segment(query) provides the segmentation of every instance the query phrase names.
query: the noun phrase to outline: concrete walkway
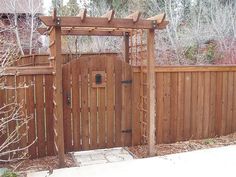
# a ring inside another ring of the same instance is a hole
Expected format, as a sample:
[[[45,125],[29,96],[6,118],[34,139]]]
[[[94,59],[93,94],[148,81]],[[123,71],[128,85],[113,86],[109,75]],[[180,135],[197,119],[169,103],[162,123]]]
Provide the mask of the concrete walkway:
[[[186,177],[193,177],[208,176],[221,177],[225,176],[230,177],[236,177],[236,144],[231,146],[202,150],[176,154],[159,157],[157,157],[127,161],[122,162],[110,163],[95,165],[55,170],[49,177],[63,177],[67,176],[74,177],[78,176],[81,177],[123,177],[142,176],[144,177],[169,176],[173,177],[177,176]],[[43,177],[47,176],[47,171],[43,172],[39,172],[28,174],[28,177]]]

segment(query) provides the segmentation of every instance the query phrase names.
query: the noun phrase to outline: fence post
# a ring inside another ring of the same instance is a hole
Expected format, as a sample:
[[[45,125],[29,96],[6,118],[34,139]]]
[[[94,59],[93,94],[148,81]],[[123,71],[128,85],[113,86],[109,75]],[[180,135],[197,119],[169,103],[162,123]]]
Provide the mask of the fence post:
[[[147,97],[148,103],[148,111],[147,115],[148,119],[148,152],[149,156],[154,156],[155,154],[155,148],[154,150],[155,142],[155,86],[156,88],[155,79],[155,70],[154,72],[155,66],[155,57],[154,53],[155,49],[154,43],[155,33],[154,29],[150,29],[147,33],[147,44],[148,60],[147,65],[148,63],[147,70],[147,77],[148,93]]]
[[[53,122],[54,136],[54,145],[59,157],[59,164],[60,168],[65,166],[64,143],[64,137],[63,116],[63,100],[62,79],[62,65],[63,61],[61,50],[61,29],[60,25],[56,25],[50,28],[53,28],[50,34],[51,43],[50,44],[50,51],[51,55],[49,59],[51,60],[51,67],[52,65],[54,70],[53,73],[54,77],[53,84],[53,101],[54,105],[53,114],[54,124]],[[55,21],[56,20],[61,20],[56,17]]]

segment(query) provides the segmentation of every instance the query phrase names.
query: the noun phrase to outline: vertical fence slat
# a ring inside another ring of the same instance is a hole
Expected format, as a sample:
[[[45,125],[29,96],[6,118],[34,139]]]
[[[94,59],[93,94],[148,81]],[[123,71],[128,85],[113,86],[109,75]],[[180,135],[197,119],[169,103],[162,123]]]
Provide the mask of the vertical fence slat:
[[[37,75],[35,78],[35,85],[36,103],[36,111],[37,129],[37,135],[38,139],[37,143],[38,147],[38,156],[40,157],[44,157],[46,154],[45,131],[44,113],[44,105],[43,88],[43,76],[41,75]]]
[[[132,91],[132,144],[133,146],[138,145],[141,143],[141,138],[140,119],[139,109],[140,105],[140,74],[138,73],[133,73]]]
[[[209,126],[210,126],[209,122],[210,104],[210,84],[211,86],[210,80],[211,82],[210,77],[210,72],[205,72],[204,75],[204,104],[203,121],[203,134],[202,138],[207,138],[209,135]]]
[[[130,146],[131,145],[131,141],[132,135],[130,131],[132,127],[131,124],[131,107],[132,103],[131,94],[132,85],[130,84],[124,84],[122,85],[124,89],[122,94],[124,95],[124,117],[121,118],[124,120],[124,127],[123,127],[125,131],[123,134],[124,138],[125,137],[124,141],[124,145],[126,146]],[[123,64],[125,64],[122,69],[122,73],[124,73],[125,74],[123,80],[131,80],[132,78],[131,74],[131,70],[130,66],[126,63]]]
[[[36,119],[34,110],[35,106],[34,101],[34,84],[35,86],[34,80],[34,76],[30,76],[32,75],[26,77],[26,85],[28,85],[28,88],[26,90],[26,102],[27,114],[32,117],[31,118],[28,124],[29,127],[28,132],[28,144],[31,144],[36,138],[36,127],[35,123]],[[29,147],[29,150],[30,158],[36,158],[37,156],[36,148],[37,144],[35,142],[33,145]]]
[[[232,133],[232,129],[231,129],[232,127],[231,126],[233,122],[232,123],[233,116],[232,118],[233,102],[233,91],[234,93],[233,85],[234,87],[233,78],[233,72],[228,72],[228,88],[227,92],[228,94],[227,103],[227,107],[226,122],[226,131],[225,133],[227,134]]]
[[[88,64],[86,60],[81,60],[81,82],[81,93],[82,105],[81,110],[82,132],[82,149],[88,149],[89,147],[89,125],[88,108]]]
[[[177,141],[183,140],[184,134],[184,92],[185,94],[184,85],[184,73],[178,73],[178,111],[177,128]]]
[[[216,72],[211,72],[210,79],[210,110],[209,125],[210,125],[209,128],[209,137],[214,137],[214,136],[216,133],[215,129],[216,119],[216,93],[217,95],[216,90]]]
[[[105,87],[101,87],[98,89],[99,95],[98,94],[99,102],[98,111],[99,129],[99,147],[101,148],[105,148],[106,146],[106,123],[105,118],[106,114],[105,109],[105,103],[106,95],[105,93],[106,89]],[[100,70],[103,71],[105,71],[105,62],[104,58],[99,58],[97,65],[100,66]]]
[[[98,137],[98,119],[97,114],[98,110],[97,99],[97,87],[90,87],[90,116],[91,134],[91,145],[93,148],[97,148],[98,146],[98,141],[97,143]],[[90,79],[92,82],[92,72],[98,70],[97,62],[94,62],[90,61]]]
[[[80,95],[79,88],[79,84],[80,69],[79,62],[73,62],[71,66],[72,72],[71,70],[72,78],[72,111],[73,129],[73,136],[74,146],[73,150],[76,151],[80,150],[80,101],[79,101],[81,97]]]
[[[177,98],[178,92],[177,93],[178,89],[178,74],[176,73],[171,73],[171,86],[170,95],[171,93],[170,100],[170,105],[171,103],[170,107],[171,115],[170,130],[171,142],[175,142],[176,141],[177,127],[177,116],[178,108],[177,110],[178,102],[178,96]]]
[[[107,146],[110,147],[114,147],[114,105],[114,94],[115,96],[114,89],[114,69],[114,61],[112,57],[107,57],[106,73],[107,75],[107,87],[106,91],[107,97]]]
[[[46,118],[46,126],[47,144],[47,155],[52,156],[50,155],[54,155],[54,142],[53,144],[54,139],[54,135],[52,126],[53,124],[53,86],[52,88],[53,83],[53,79],[52,75],[45,75],[45,100]]]
[[[184,90],[185,88],[184,93],[184,133],[183,131],[184,135],[184,140],[186,140],[190,138],[191,136],[191,79],[192,81],[191,73],[187,72],[186,74],[185,72]]]
[[[203,133],[203,121],[204,105],[204,73],[200,72],[198,72],[198,93],[197,108],[197,112],[196,123],[197,127],[196,138],[199,139],[202,137]]]
[[[163,75],[165,74],[161,73],[157,73],[156,76],[157,93],[156,94],[157,99],[156,110],[156,115],[157,115],[156,117],[157,121],[156,119],[157,134],[156,139],[157,137],[156,142],[158,143],[162,143],[163,141],[163,115],[164,111],[163,102]]]
[[[70,76],[70,64],[66,64],[63,68],[63,110],[64,108],[63,114],[64,132],[64,137],[65,137],[64,141],[65,145],[65,151],[68,152],[72,151],[73,150],[72,143],[72,136],[71,111],[71,92],[70,87],[71,89],[70,81],[71,83]]]
[[[233,116],[232,119],[233,117],[232,124],[232,131],[235,132],[236,130],[236,91],[235,93],[236,87],[236,72],[234,72],[234,81],[233,79],[234,85],[234,90],[233,94],[234,92],[233,97]]]
[[[222,113],[222,105],[221,107],[222,101],[222,93],[223,85],[222,87],[223,79],[222,81],[223,77],[222,72],[217,72],[216,79],[216,123],[215,127],[216,131],[216,135],[221,135],[222,119],[221,121],[222,117],[221,115]]]
[[[121,84],[122,76],[121,78],[122,68],[121,62],[120,60],[116,60],[115,63],[115,103],[116,107],[115,112],[115,142],[116,146],[120,146],[121,144],[121,119],[122,113],[122,101],[121,88],[122,90]]]
[[[228,101],[227,103],[228,95],[228,72],[223,72],[223,78],[221,79],[223,79],[222,83],[223,81],[222,85],[223,83],[222,94],[222,105],[221,103],[222,108],[221,121],[221,134],[219,135],[225,135],[226,133],[226,127],[227,113],[227,109]]]
[[[164,106],[164,110],[163,125],[162,123],[163,127],[163,142],[166,143],[170,143],[170,112],[170,105],[171,107],[170,98],[170,73],[165,73],[164,76],[164,81],[163,81],[164,83],[163,88],[164,86],[163,90],[164,102],[163,101]]]

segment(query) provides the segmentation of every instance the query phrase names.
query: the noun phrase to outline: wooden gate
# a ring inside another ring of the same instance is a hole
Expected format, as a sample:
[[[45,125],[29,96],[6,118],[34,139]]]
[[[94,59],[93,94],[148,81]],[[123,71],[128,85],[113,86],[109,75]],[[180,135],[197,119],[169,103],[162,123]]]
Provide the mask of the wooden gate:
[[[131,145],[131,135],[132,137],[131,123],[132,119],[131,110],[132,101],[131,96],[132,73],[131,66],[119,59],[117,55],[108,55],[84,56],[63,66],[63,88],[64,132],[65,150],[66,152],[78,150],[83,150],[121,146],[126,146]]]

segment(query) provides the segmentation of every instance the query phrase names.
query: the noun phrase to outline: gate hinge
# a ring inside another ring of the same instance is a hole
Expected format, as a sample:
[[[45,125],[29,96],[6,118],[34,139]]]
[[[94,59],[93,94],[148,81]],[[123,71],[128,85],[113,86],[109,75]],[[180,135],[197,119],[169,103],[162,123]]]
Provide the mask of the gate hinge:
[[[125,129],[127,130],[123,130],[120,132],[125,133],[131,133],[132,131],[132,129]]]
[[[122,80],[121,83],[124,84],[132,84],[132,80]]]

